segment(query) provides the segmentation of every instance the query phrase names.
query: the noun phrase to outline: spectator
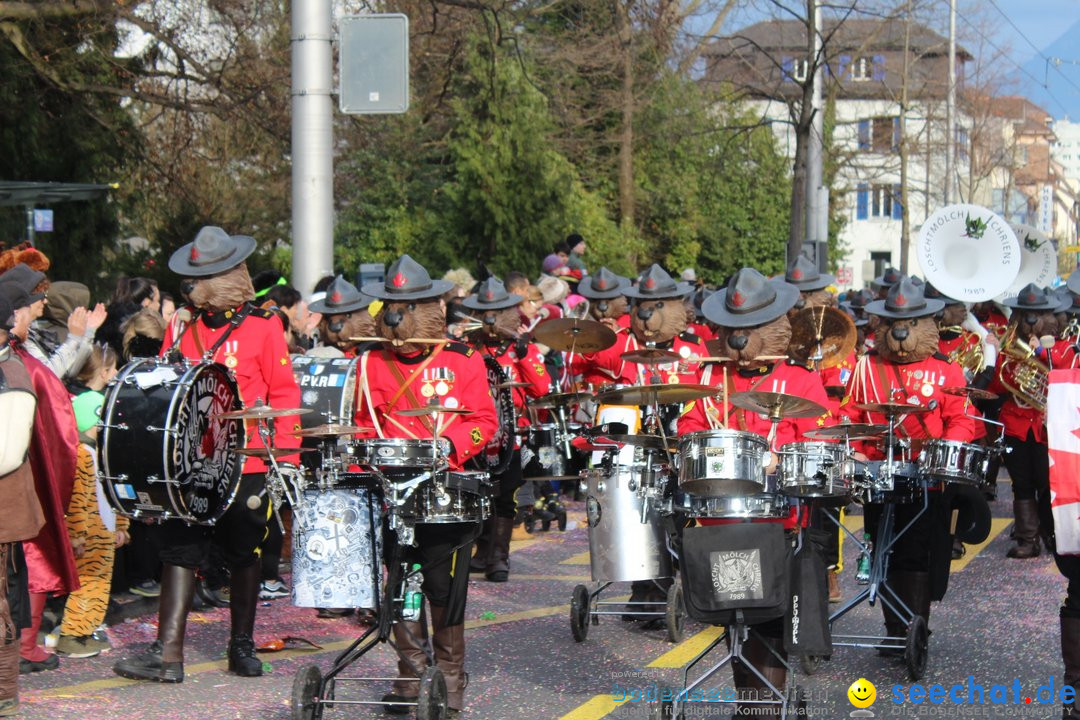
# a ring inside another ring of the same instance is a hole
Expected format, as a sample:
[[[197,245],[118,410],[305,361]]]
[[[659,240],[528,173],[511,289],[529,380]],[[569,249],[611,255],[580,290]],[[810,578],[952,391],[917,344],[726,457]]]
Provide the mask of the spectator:
[[[586,251],[586,243],[584,239],[580,234],[572,233],[566,239],[565,244],[569,250],[567,265],[570,271],[565,278],[572,286],[571,290],[576,290],[576,284],[583,277],[588,274],[583,258]]]
[[[129,363],[132,359],[141,357],[152,358],[157,357],[160,353],[162,341],[165,333],[166,321],[161,315],[148,309],[143,309],[131,317],[123,328],[122,344],[124,361]]]
[[[104,305],[98,303],[91,312],[87,309],[90,301],[90,290],[82,283],[59,281],[48,285],[47,295],[32,305],[32,315],[42,314],[34,320],[27,338],[26,347],[28,351],[52,370],[64,381],[71,380],[90,354],[97,330],[106,320],[106,311]],[[24,264],[15,268],[27,268]]]
[[[171,320],[177,308],[175,300],[171,294],[167,293],[161,293],[161,315],[167,325]]]
[[[107,318],[98,332],[98,338],[111,346],[118,356],[123,357],[123,334],[121,329],[130,318],[144,308],[160,313],[161,305],[161,294],[153,280],[140,277],[120,277],[112,298],[107,308]]]

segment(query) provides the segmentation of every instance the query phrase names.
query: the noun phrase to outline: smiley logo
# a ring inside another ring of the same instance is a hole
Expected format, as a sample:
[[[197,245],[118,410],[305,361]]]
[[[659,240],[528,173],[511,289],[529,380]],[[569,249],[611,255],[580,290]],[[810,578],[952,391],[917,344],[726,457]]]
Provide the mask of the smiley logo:
[[[849,700],[854,707],[862,709],[871,706],[876,699],[876,689],[874,685],[864,678],[860,678],[851,685],[848,689],[848,696]]]

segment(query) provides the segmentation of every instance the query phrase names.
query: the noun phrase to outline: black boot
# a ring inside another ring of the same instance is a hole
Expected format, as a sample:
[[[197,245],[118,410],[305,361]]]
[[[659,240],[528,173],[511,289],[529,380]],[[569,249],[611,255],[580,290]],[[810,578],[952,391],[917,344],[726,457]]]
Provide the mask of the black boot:
[[[114,672],[121,676],[134,679],[144,679],[170,683],[183,682],[183,648],[187,617],[192,603],[195,580],[194,570],[166,564],[162,568],[158,639],[147,651],[120,661],[114,665]]]
[[[470,564],[470,573],[481,573],[486,572],[489,562],[491,551],[491,540],[494,533],[494,518],[490,517],[485,520],[482,532],[475,542],[475,551]]]
[[[228,650],[228,671],[243,677],[257,677],[262,675],[262,663],[256,655],[253,634],[258,597],[261,581],[261,563],[254,562],[247,567],[231,569],[231,596],[230,600],[231,634]]]
[[[485,575],[490,582],[507,582],[509,574],[509,557],[511,536],[513,529],[513,518],[498,517],[494,519],[490,553]]]
[[[1028,559],[1040,556],[1039,521],[1036,499],[1020,499],[1013,502],[1015,524],[1014,529],[1014,536],[1017,544],[1007,552],[1007,557],[1017,559]]]
[[[1075,690],[1080,684],[1080,618],[1062,616],[1060,620],[1061,632],[1061,649],[1064,666],[1063,683],[1072,686]],[[1063,705],[1062,712],[1062,718],[1080,718],[1080,709],[1075,702]]]

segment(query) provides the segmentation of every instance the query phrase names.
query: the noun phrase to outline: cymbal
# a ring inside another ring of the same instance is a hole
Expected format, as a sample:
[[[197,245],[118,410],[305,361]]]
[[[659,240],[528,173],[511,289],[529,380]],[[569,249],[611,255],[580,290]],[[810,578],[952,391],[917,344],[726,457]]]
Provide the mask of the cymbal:
[[[270,457],[271,450],[265,447],[259,446],[254,447],[238,448],[232,452],[245,456],[266,459]],[[282,457],[288,455],[294,455],[300,452],[305,452],[309,450],[298,448],[273,448],[273,453],[275,458]]]
[[[722,390],[709,385],[689,384],[660,384],[617,387],[606,390],[600,390],[597,394],[597,401],[606,404],[638,405],[659,404],[677,404],[716,395]]]
[[[589,437],[588,441],[596,448],[603,449],[611,444],[604,441],[631,445],[645,449],[674,451],[676,449],[672,438],[666,445],[660,436],[648,434],[631,435],[627,434],[603,434]]]
[[[801,362],[814,362],[817,369],[830,368],[839,365],[851,354],[857,341],[857,331],[851,318],[844,312],[835,308],[819,306],[804,308],[794,313],[790,322],[792,330],[788,351],[793,358]]]
[[[805,431],[804,436],[816,439],[859,439],[879,436],[887,432],[889,426],[882,424],[852,423],[846,423]]]
[[[529,400],[527,404],[530,408],[539,409],[551,409],[579,403],[583,400],[591,397],[591,394],[587,392],[565,392],[550,394],[542,397]]]
[[[340,424],[336,423],[329,423],[300,430],[289,434],[293,436],[302,437],[330,437],[351,435],[368,432],[373,432],[375,428]]]
[[[994,400],[998,398],[998,394],[987,390],[970,386],[965,387],[947,387],[942,390],[945,394],[961,396],[966,396],[972,400]]]
[[[559,351],[572,351],[582,353],[598,352],[614,345],[616,338],[615,332],[599,322],[574,318],[559,318],[546,321],[537,326],[533,333],[534,340]]]
[[[803,418],[816,417],[825,413],[826,409],[817,403],[807,399],[789,394],[759,391],[744,391],[731,394],[730,399],[731,404],[742,409],[752,411],[772,417],[793,418]]]
[[[855,408],[871,412],[875,412],[890,416],[925,413],[930,411],[929,407],[917,405],[912,405],[904,403],[864,403],[854,405]]]
[[[274,408],[267,405],[257,404],[251,407],[219,414],[214,416],[212,419],[217,420],[238,419],[247,420],[261,420],[293,415],[301,415],[313,412],[313,410],[308,408]]]
[[[410,417],[439,414],[443,413],[450,414],[470,414],[474,411],[465,408],[457,407],[451,407],[443,405],[428,405],[426,406],[395,411],[397,414]]]
[[[625,361],[640,364],[667,364],[678,361],[682,358],[678,353],[668,350],[656,348],[641,348],[641,349],[629,351],[622,353],[620,357]]]
[[[527,388],[532,386],[532,384],[527,382],[511,381],[500,383],[491,386],[496,389],[512,389]]]

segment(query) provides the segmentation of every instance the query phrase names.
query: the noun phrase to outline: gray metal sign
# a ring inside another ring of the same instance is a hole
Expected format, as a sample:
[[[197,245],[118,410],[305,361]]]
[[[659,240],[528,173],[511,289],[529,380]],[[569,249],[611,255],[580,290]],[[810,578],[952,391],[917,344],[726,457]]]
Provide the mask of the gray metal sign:
[[[340,19],[339,103],[341,112],[348,114],[385,114],[406,112],[409,105],[409,47],[408,18],[402,13],[347,16]]]

